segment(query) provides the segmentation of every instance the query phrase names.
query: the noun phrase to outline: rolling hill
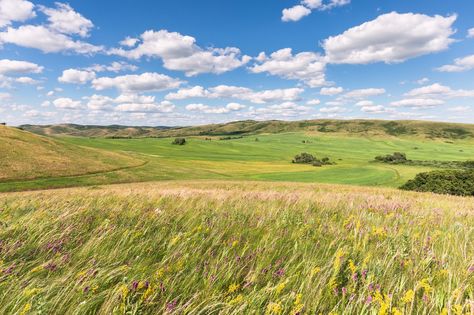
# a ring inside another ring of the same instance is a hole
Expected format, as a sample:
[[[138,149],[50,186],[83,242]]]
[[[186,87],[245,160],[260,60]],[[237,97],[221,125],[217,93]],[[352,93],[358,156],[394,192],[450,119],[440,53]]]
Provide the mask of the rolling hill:
[[[250,135],[266,133],[299,132],[306,132],[320,134],[346,134],[368,136],[413,136],[431,139],[461,139],[474,137],[474,125],[438,122],[420,121],[396,121],[374,120],[332,120],[322,119],[320,120],[290,121],[255,121],[251,120],[189,127],[143,127],[121,126],[84,126],[71,124],[53,125],[24,125],[19,127],[25,130],[44,135],[68,135],[72,136],[118,138],[168,137],[189,136],[227,136]]]
[[[119,152],[109,152],[104,150],[84,147],[59,140],[41,136],[25,131],[10,127],[0,126],[0,141],[1,145],[0,156],[0,181],[21,180],[45,177],[51,177],[80,175],[104,172],[122,168],[126,168],[142,164],[141,160]]]

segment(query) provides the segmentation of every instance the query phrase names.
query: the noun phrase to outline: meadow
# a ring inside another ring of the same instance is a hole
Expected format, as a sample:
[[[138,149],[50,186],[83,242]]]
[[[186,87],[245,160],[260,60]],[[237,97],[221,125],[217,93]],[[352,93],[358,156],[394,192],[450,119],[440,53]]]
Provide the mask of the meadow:
[[[173,181],[0,194],[0,293],[0,314],[316,314],[471,314],[474,310],[474,229],[474,204],[471,198],[414,193],[391,189],[321,184],[232,181]]]
[[[462,161],[471,159],[474,155],[474,142],[470,139],[447,140],[418,137],[368,136],[303,132],[251,135],[236,139],[222,140],[218,137],[187,137],[187,144],[183,146],[171,145],[173,138],[114,139],[61,136],[53,139],[66,145],[99,150],[124,155],[134,159],[134,167],[90,174],[67,176],[53,176],[31,180],[11,180],[7,183],[0,183],[0,191],[93,185],[126,182],[191,179],[233,179],[246,180],[312,182],[374,186],[397,187],[421,172],[432,170],[432,167],[404,165],[391,165],[370,162],[378,155],[390,154],[396,151],[405,152],[410,159],[419,160]],[[306,151],[320,158],[327,157],[337,164],[319,168],[307,165],[295,165],[290,162],[295,155]]]

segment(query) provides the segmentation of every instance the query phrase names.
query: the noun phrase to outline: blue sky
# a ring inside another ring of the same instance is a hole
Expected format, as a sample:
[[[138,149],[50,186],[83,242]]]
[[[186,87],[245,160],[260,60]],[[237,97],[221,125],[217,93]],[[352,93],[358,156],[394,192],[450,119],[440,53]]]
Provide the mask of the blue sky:
[[[334,0],[190,1],[71,1],[67,2],[12,0],[0,0],[0,120],[12,125],[62,123],[147,125],[191,125],[249,119],[263,120],[272,119],[292,120],[325,118],[416,119],[474,123],[474,3],[463,0],[446,1]]]

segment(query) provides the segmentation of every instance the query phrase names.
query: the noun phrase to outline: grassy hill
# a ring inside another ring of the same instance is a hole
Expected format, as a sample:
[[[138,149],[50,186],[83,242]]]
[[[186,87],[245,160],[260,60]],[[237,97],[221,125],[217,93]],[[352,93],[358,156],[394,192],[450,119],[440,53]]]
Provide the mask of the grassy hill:
[[[357,185],[398,187],[419,173],[440,168],[420,165],[395,165],[371,162],[375,156],[389,154],[398,151],[406,153],[409,159],[416,160],[461,161],[474,159],[474,140],[469,138],[463,139],[431,139],[416,137],[374,136],[370,137],[355,135],[331,133],[291,132],[285,133],[252,135],[230,140],[220,140],[218,136],[206,141],[205,137],[187,137],[187,145],[181,146],[172,145],[173,138],[111,139],[101,138],[63,137],[44,140],[56,141],[81,148],[87,147],[109,152],[131,154],[148,163],[139,167],[94,175],[67,177],[60,177],[50,174],[48,178],[4,184],[0,183],[0,191],[91,185],[126,182],[185,179],[229,179],[275,181],[321,182]],[[321,167],[315,167],[290,163],[294,156],[303,152],[308,152],[320,158],[327,157],[337,164]]]
[[[14,128],[0,126],[0,182],[6,181],[32,179],[42,177],[51,177],[79,175],[104,172],[138,165],[144,163],[140,160],[118,152],[111,152],[99,149],[85,147],[55,139],[40,136]]]
[[[474,199],[405,192],[389,189],[315,184],[200,181],[178,181],[36,192],[0,194],[0,224],[0,293],[0,314],[9,314],[327,314],[470,314],[474,292],[473,237]]]
[[[251,120],[191,127],[176,127],[172,128],[158,127],[97,126],[85,126],[68,124],[40,126],[36,125],[24,125],[20,128],[36,133],[46,135],[66,135],[92,137],[163,137],[196,136],[250,135],[266,133],[303,132],[326,134],[346,134],[366,136],[415,136],[427,138],[457,139],[474,138],[474,125],[423,121],[395,121],[373,120],[322,120],[288,121],[255,121]]]

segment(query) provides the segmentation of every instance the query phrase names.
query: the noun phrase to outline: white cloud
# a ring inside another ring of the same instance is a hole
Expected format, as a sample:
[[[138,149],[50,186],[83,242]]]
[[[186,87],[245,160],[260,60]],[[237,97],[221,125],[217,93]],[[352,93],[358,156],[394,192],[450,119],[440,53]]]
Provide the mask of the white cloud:
[[[322,102],[318,99],[314,99],[307,101],[306,105],[307,104],[308,105],[315,106],[320,104]]]
[[[123,71],[135,71],[139,68],[136,66],[122,61],[118,62],[115,61],[107,65],[99,64],[95,64],[89,67],[85,68],[84,69],[84,70],[97,72],[102,72],[107,71],[117,73]]]
[[[38,49],[46,53],[69,51],[75,52],[79,54],[91,54],[99,52],[103,50],[103,47],[94,45],[81,41],[77,41],[66,35],[57,32],[41,25],[36,26],[34,25],[24,25],[17,28],[8,27],[6,31],[0,33],[0,43],[9,43],[24,47]]]
[[[296,5],[290,8],[286,8],[282,10],[282,18],[281,16],[282,21],[286,22],[293,21],[297,21],[311,13],[311,10],[306,7],[302,5]]]
[[[233,70],[244,65],[252,59],[248,56],[241,56],[240,50],[234,47],[218,48],[210,48],[204,49],[196,45],[196,39],[190,36],[185,36],[176,32],[169,32],[165,30],[156,31],[150,30],[145,32],[140,36],[140,40],[136,48],[128,50],[121,48],[112,49],[109,53],[132,59],[139,59],[143,57],[149,57],[162,58],[165,69],[183,71],[188,76],[194,76],[203,73],[213,73],[218,74]]]
[[[30,77],[23,76],[21,77],[15,78],[14,81],[21,84],[25,84],[32,85],[37,84],[40,82]]]
[[[453,112],[457,112],[461,113],[470,111],[472,108],[468,106],[455,106],[457,107],[452,107],[447,109],[447,111]]]
[[[74,69],[68,69],[63,71],[62,75],[58,79],[59,82],[65,83],[80,84],[84,84],[95,79],[96,76],[95,72],[91,71],[86,71]]]
[[[453,98],[474,97],[474,90],[462,90],[464,89],[455,90],[447,86],[442,85],[438,83],[433,83],[435,84],[414,89],[405,94],[405,95],[409,97],[426,98]]]
[[[467,37],[470,38],[474,38],[474,28],[472,28],[468,30],[468,34]]]
[[[261,104],[278,101],[295,101],[300,99],[300,94],[305,91],[300,88],[277,89],[271,90],[254,91],[254,90],[244,87],[221,85],[206,89],[200,86],[198,86],[177,90],[177,92],[169,93],[165,98],[169,100],[179,100],[191,98],[227,99],[236,99],[248,101],[258,104]]]
[[[362,107],[373,106],[374,104],[374,102],[369,100],[363,100],[358,102],[354,105]]]
[[[14,60],[7,59],[3,59],[1,60],[0,61],[0,74],[13,74],[36,73],[41,73],[43,69],[43,67],[31,62]]]
[[[80,101],[75,101],[70,98],[59,98],[57,99],[56,99],[52,102],[55,107],[59,109],[81,109],[82,107],[82,105]]]
[[[444,72],[461,72],[470,70],[474,69],[474,54],[461,58],[457,58],[455,59],[453,64],[447,65],[442,66],[436,69],[437,71]]]
[[[342,107],[334,106],[336,107],[322,107],[319,111],[322,113],[330,114],[341,113],[346,112],[346,109]]]
[[[324,4],[322,0],[302,0],[301,4],[288,8],[282,10],[282,15],[281,20],[285,22],[293,22],[298,21],[304,17],[310,14],[314,9],[323,10],[329,10],[333,8],[346,5],[350,3],[350,0],[330,0]]]
[[[444,100],[425,98],[406,98],[408,99],[403,99],[399,101],[391,102],[391,106],[402,107],[423,108],[429,108],[444,104]]]
[[[169,93],[165,98],[169,100],[178,100],[192,98],[201,98],[206,97],[210,95],[210,92],[206,90],[201,86],[193,86],[195,87],[188,88],[184,88],[177,91],[178,92]]]
[[[358,89],[350,91],[339,97],[338,96],[338,100],[361,100],[369,97],[374,96],[382,95],[386,93],[386,90],[382,88],[367,88],[365,89]]]
[[[80,14],[74,11],[74,10],[69,4],[56,2],[56,8],[50,8],[43,6],[39,6],[40,10],[46,15],[49,22],[49,28],[63,34],[74,34],[78,35],[82,37],[86,37],[89,35],[89,31],[94,27],[93,23],[88,19],[84,17]]]
[[[134,38],[127,36],[124,40],[120,41],[120,45],[128,47],[134,47],[140,39]]]
[[[139,75],[128,75],[113,77],[104,77],[96,78],[92,82],[93,89],[100,90],[115,88],[122,91],[129,92],[158,91],[177,88],[184,82],[163,74],[155,73],[143,73]]]
[[[18,21],[21,22],[26,20],[35,16],[34,10],[34,6],[32,2],[23,0],[0,0],[0,27],[3,27],[9,25],[14,21]]]
[[[224,107],[213,107],[199,103],[196,104],[190,104],[185,107],[188,111],[197,111],[210,114],[223,114],[228,113],[234,111],[238,111],[246,107],[243,105],[236,103],[230,103],[228,104]]]
[[[325,77],[325,65],[324,58],[318,54],[311,52],[303,52],[293,55],[291,48],[285,48],[272,53],[268,58],[264,53],[260,53],[257,59],[258,63],[249,69],[254,73],[262,73],[266,72],[286,79],[292,79],[299,80],[311,87],[319,87],[326,84]]]
[[[367,105],[361,107],[361,111],[366,113],[377,114],[386,113],[391,111],[387,109],[384,106],[380,105]]]
[[[449,37],[455,33],[452,26],[457,17],[455,14],[447,17],[436,15],[432,17],[427,15],[410,13],[402,14],[393,12],[379,16],[374,20],[352,28],[339,35],[327,39],[322,43],[329,63],[364,64],[377,62],[394,63],[404,61],[411,58],[447,49],[454,40]]]
[[[126,103],[118,105],[115,109],[116,111],[127,112],[137,112],[141,113],[152,112],[159,112],[168,113],[174,111],[175,105],[168,101],[163,101],[160,103]]]
[[[430,80],[430,79],[425,77],[423,78],[422,78],[416,81],[417,84],[422,85],[423,85],[429,82]]]
[[[0,100],[3,101],[7,100],[12,98],[12,95],[8,93],[4,92],[0,92]]]
[[[320,94],[322,95],[331,96],[339,94],[343,92],[345,90],[341,87],[331,87],[327,88],[323,88],[320,90]]]

